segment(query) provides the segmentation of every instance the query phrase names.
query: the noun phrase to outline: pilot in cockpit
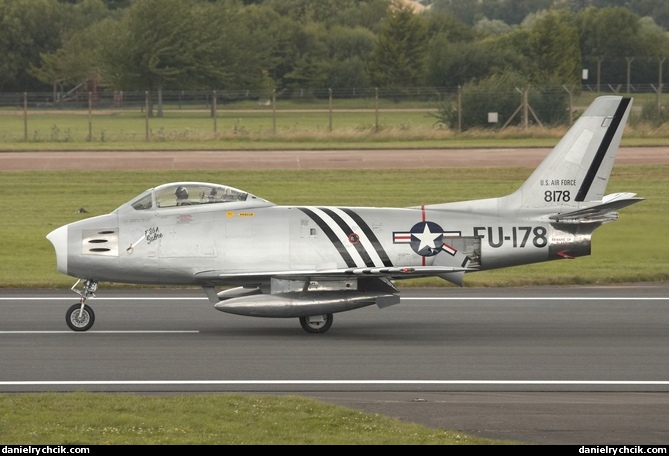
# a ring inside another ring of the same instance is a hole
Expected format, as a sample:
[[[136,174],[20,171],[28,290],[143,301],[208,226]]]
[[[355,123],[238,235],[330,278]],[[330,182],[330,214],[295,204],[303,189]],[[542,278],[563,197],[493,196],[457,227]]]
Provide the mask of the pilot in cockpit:
[[[176,200],[176,204],[177,206],[181,206],[191,204],[188,200],[189,195],[188,191],[185,187],[181,186],[179,186],[175,191]]]

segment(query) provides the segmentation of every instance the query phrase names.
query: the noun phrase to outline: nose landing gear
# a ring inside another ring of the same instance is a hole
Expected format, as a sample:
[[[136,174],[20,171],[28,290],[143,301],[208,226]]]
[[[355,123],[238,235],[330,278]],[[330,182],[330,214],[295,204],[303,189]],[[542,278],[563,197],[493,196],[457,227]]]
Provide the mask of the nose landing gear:
[[[67,310],[66,317],[66,322],[69,328],[75,331],[86,331],[92,327],[95,320],[95,315],[91,307],[86,304],[87,299],[90,297],[95,297],[94,292],[97,290],[98,282],[93,280],[85,279],[81,290],[76,288],[83,279],[79,279],[70,289],[81,296],[79,303],[73,305]]]

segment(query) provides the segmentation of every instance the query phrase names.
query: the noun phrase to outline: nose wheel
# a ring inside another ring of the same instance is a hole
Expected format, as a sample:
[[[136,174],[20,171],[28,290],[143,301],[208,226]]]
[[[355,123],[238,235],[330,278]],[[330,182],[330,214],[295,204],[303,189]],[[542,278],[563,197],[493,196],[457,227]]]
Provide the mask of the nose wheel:
[[[93,325],[95,320],[95,315],[91,307],[86,304],[87,299],[90,297],[95,297],[94,293],[97,288],[97,281],[89,280],[85,280],[81,289],[77,289],[77,287],[81,281],[81,279],[76,282],[72,288],[74,292],[80,295],[80,302],[71,306],[67,311],[66,316],[66,322],[69,328],[78,332],[89,330]]]
[[[83,308],[81,304],[73,304],[68,310],[66,316],[66,322],[70,329],[74,331],[86,331],[92,327],[95,319],[95,315],[91,307],[85,304],[84,303]]]

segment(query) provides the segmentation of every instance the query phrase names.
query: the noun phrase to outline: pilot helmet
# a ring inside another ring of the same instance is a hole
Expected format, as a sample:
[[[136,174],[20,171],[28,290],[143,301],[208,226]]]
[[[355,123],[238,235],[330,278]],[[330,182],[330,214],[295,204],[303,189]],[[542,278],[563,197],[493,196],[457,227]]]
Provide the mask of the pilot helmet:
[[[188,192],[186,188],[182,186],[179,186],[175,191],[175,196],[176,194],[177,199],[187,199],[188,197]]]

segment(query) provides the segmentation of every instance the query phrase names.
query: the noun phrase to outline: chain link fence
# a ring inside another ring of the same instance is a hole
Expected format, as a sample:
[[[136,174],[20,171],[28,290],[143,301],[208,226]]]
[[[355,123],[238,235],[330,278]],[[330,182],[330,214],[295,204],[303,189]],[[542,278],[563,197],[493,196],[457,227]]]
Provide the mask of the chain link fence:
[[[212,138],[230,133],[240,135],[254,131],[275,135],[288,130],[315,130],[328,132],[345,129],[372,131],[394,128],[405,130],[439,128],[458,133],[475,128],[501,130],[511,125],[525,127],[533,126],[546,127],[571,124],[596,96],[610,94],[628,95],[637,98],[636,107],[639,117],[666,123],[664,104],[665,86],[647,85],[607,85],[598,91],[588,84],[577,87],[531,87],[492,91],[479,88],[452,88],[418,87],[391,89],[310,89],[302,88],[279,91],[241,90],[201,91],[141,91],[79,90],[68,92],[0,93],[0,116],[4,117],[0,131],[0,142],[30,141],[75,141],[156,140]]]

